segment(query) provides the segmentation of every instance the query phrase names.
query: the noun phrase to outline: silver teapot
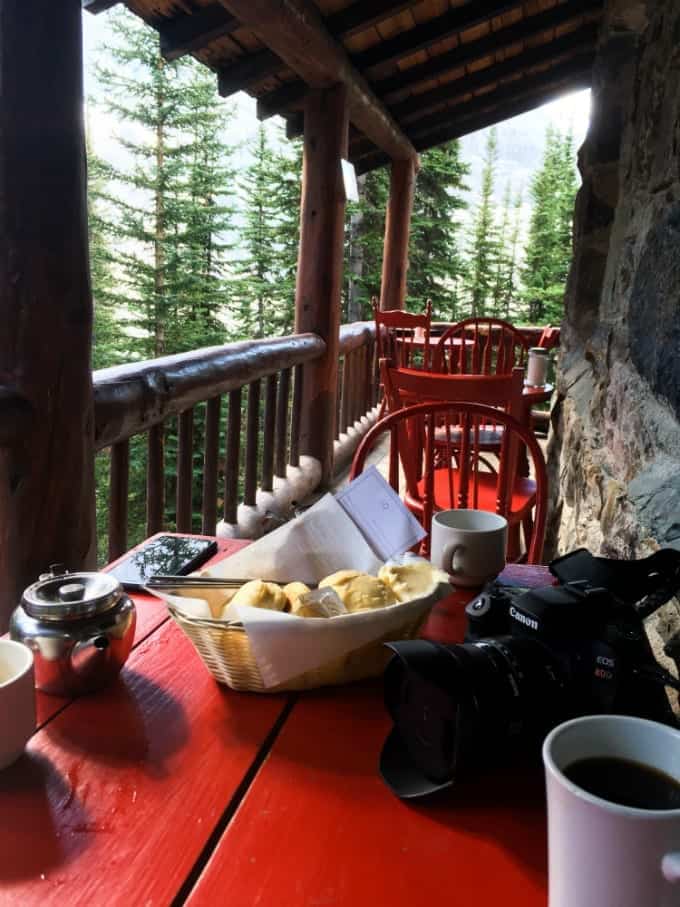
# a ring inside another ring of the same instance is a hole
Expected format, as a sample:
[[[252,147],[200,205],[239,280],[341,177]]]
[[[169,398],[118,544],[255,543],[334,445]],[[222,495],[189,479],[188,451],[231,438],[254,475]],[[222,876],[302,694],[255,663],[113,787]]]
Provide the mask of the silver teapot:
[[[61,565],[54,565],[23,593],[21,603],[13,613],[10,623],[10,635],[12,639],[23,643],[33,651],[36,687],[52,695],[76,695],[97,690],[118,675],[130,652],[135,632],[136,616],[135,606],[114,577],[105,573],[70,573]]]

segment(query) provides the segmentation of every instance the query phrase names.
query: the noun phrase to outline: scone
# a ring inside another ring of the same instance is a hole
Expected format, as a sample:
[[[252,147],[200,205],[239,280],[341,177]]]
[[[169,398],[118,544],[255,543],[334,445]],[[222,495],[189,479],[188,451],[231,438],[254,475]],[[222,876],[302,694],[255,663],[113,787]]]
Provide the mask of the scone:
[[[349,612],[379,608],[395,603],[397,599],[393,591],[378,578],[353,570],[341,570],[323,579],[319,584],[319,588],[328,587],[333,588]]]
[[[444,572],[425,561],[414,561],[399,565],[384,565],[380,570],[378,576],[394,593],[398,601],[402,602],[424,597],[432,593],[440,582],[448,582],[448,577]]]
[[[301,607],[300,598],[311,591],[306,584],[298,581],[289,583],[283,587],[283,591],[286,596],[288,602],[288,606],[287,610],[294,614],[298,613]],[[311,616],[304,614],[300,614],[300,616]]]
[[[240,587],[231,600],[232,605],[244,605],[278,611],[284,611],[288,605],[288,600],[283,590],[278,584],[259,580],[253,580]]]

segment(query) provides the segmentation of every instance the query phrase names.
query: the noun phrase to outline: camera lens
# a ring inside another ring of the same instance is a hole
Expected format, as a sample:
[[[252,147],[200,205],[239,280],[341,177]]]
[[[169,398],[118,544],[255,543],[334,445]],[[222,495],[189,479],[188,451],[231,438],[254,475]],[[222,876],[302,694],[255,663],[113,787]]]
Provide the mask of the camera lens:
[[[411,764],[433,783],[444,784],[490,760],[497,760],[508,753],[503,747],[511,742],[530,741],[560,721],[564,713],[565,675],[551,651],[538,640],[504,636],[447,646],[421,640],[390,644],[397,656],[390,661],[385,676],[385,702]]]

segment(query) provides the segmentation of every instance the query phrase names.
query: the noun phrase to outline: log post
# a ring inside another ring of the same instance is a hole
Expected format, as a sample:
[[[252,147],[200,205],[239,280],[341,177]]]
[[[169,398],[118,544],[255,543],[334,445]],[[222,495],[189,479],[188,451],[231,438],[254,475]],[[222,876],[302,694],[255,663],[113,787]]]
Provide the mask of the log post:
[[[5,629],[10,611],[16,606],[21,590],[51,563],[61,562],[73,569],[94,565],[95,545],[93,443],[93,396],[90,358],[92,313],[88,258],[86,164],[83,120],[81,0],[0,0],[0,304],[0,383],[12,386],[29,405],[33,416],[0,453],[0,634]]]
[[[385,225],[380,304],[380,310],[404,309],[406,297],[406,281],[408,266],[408,254],[411,216],[413,203],[417,158],[412,158],[407,160],[393,160],[391,167],[390,191]]]
[[[304,150],[299,253],[296,292],[296,332],[314,331],[326,342],[326,353],[322,358],[306,366],[300,429],[300,452],[316,457],[322,463],[322,485],[331,480],[337,388],[345,200],[340,161],[347,153],[348,131],[347,91],[342,84],[328,88],[310,91],[305,102]]]

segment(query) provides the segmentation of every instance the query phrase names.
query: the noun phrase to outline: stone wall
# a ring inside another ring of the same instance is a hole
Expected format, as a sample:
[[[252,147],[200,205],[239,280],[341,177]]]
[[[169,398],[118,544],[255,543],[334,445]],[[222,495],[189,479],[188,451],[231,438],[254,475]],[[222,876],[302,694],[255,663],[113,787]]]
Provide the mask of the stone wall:
[[[558,388],[549,453],[549,466],[554,509],[548,536],[547,555],[582,545],[610,556],[640,556],[662,544],[680,548],[680,0],[609,0],[594,74],[592,126],[578,157],[583,180],[576,207],[574,259],[568,285]]]

